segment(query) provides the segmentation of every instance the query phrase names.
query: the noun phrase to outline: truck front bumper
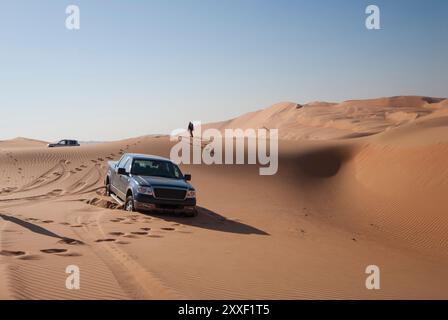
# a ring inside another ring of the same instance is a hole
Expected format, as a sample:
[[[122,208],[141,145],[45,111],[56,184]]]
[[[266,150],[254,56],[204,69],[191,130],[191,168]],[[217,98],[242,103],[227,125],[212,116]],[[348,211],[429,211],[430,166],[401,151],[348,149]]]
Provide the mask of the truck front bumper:
[[[196,209],[196,198],[189,198],[182,200],[165,200],[157,199],[151,196],[144,195],[140,195],[140,194],[135,197],[134,202],[134,206],[136,210],[149,211],[154,211],[176,213],[193,213]]]

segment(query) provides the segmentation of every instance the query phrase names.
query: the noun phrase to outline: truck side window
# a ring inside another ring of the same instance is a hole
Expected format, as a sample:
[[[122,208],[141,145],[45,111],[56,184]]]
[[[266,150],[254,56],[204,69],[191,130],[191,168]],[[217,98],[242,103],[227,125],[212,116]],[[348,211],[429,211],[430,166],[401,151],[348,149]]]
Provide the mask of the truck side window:
[[[128,159],[128,160],[125,165],[125,168],[126,172],[131,173],[131,169],[133,161],[131,160],[133,159]]]
[[[126,163],[129,159],[129,157],[127,156],[125,157],[123,157],[118,164],[118,168],[124,168]]]
[[[132,162],[130,157],[127,157],[126,161],[124,163],[121,168],[125,168],[126,172],[131,172],[129,171],[128,170],[129,164]]]

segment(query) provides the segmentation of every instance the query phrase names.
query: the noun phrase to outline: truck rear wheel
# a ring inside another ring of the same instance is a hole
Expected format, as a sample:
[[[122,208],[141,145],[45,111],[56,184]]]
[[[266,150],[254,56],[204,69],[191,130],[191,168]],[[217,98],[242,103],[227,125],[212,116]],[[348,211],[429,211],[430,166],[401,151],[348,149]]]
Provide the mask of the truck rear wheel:
[[[111,196],[111,191],[110,184],[109,180],[107,180],[105,188],[106,190],[106,196]]]
[[[136,211],[135,210],[133,197],[132,196],[128,196],[126,200],[125,206],[124,207],[125,211],[132,212]]]

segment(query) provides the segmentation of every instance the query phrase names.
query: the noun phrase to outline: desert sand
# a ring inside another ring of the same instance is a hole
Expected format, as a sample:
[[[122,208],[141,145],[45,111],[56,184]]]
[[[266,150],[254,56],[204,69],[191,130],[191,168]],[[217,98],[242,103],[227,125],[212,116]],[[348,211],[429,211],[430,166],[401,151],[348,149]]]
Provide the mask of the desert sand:
[[[260,176],[256,165],[181,165],[183,172],[193,174],[192,182],[198,192],[199,215],[194,218],[155,214],[127,213],[104,194],[104,176],[108,160],[117,159],[126,151],[168,156],[172,143],[167,136],[148,136],[113,142],[84,145],[78,148],[48,149],[44,142],[22,138],[0,142],[0,298],[5,299],[390,299],[448,299],[448,100],[422,97],[394,97],[338,103],[315,102],[304,105],[286,102],[227,121],[205,125],[222,130],[226,128],[279,128],[279,170],[275,176]],[[365,268],[375,264],[381,269],[381,290],[367,290]],[[81,274],[81,290],[68,290],[65,286],[67,265],[79,266]]]

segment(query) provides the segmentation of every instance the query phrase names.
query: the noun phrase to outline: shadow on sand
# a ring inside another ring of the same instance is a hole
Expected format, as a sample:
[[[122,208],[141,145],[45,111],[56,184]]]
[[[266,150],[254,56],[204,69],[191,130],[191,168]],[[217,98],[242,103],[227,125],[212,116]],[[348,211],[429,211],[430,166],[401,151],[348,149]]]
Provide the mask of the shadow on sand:
[[[266,232],[246,224],[234,220],[230,220],[212,211],[202,207],[198,207],[198,215],[195,217],[186,217],[168,213],[150,213],[146,212],[141,214],[153,216],[168,222],[172,222],[190,226],[222,232],[224,232],[240,234],[270,235]]]
[[[82,242],[78,240],[73,239],[61,236],[49,230],[32,223],[22,220],[13,216],[6,215],[4,214],[0,214],[0,218],[4,219],[3,220],[11,222],[23,227],[35,233],[59,239],[65,243],[70,244],[82,244]]]

